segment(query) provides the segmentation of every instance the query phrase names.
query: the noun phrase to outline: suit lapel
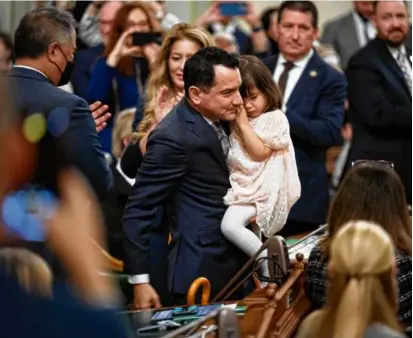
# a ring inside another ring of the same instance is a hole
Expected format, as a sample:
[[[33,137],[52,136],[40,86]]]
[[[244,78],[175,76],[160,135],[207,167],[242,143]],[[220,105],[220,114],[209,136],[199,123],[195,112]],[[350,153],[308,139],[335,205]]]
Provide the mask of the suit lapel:
[[[208,146],[209,149],[215,158],[226,172],[229,172],[225,156],[223,152],[221,144],[215,132],[205,119],[193,108],[189,104],[185,98],[181,103],[181,104],[185,106],[184,108],[186,115],[186,121],[189,123],[191,131]],[[227,133],[227,130],[225,130],[225,126],[223,126],[224,129]]]
[[[300,103],[303,97],[307,96],[311,96],[311,94],[317,87],[318,82],[319,72],[320,65],[322,65],[321,60],[317,53],[314,50],[314,54],[303,71],[294,88],[289,98],[287,104],[286,102],[287,107],[291,107],[295,105]]]
[[[379,62],[382,62],[382,69],[385,74],[389,71],[400,81],[397,81],[401,84],[408,95],[411,96],[411,94],[405,79],[403,73],[400,68],[396,61],[384,43],[378,39],[377,39],[372,41],[372,42],[378,51],[382,56]]]

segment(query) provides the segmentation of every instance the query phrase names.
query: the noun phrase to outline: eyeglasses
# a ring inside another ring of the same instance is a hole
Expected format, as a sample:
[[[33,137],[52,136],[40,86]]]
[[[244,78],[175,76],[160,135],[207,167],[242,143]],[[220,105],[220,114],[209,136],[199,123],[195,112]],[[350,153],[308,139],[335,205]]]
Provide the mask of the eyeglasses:
[[[353,167],[360,164],[365,163],[367,163],[372,162],[381,164],[386,166],[389,167],[394,170],[394,163],[389,161],[383,160],[373,160],[362,159],[354,161],[353,161],[351,165]]]

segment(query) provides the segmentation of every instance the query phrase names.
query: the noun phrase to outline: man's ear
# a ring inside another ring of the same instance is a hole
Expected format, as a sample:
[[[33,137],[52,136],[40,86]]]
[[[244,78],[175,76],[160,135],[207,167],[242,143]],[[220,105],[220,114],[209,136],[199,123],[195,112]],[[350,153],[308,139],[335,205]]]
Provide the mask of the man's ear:
[[[201,89],[195,86],[191,86],[189,89],[189,98],[195,105],[199,105],[201,104],[202,98],[203,93]]]

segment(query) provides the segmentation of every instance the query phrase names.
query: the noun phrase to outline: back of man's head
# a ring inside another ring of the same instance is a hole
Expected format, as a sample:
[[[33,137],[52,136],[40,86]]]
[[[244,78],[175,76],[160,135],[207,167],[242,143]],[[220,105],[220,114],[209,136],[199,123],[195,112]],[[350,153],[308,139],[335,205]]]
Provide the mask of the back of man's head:
[[[70,13],[53,7],[41,7],[27,13],[21,20],[15,33],[14,45],[14,50],[16,59],[23,58],[30,58],[35,59],[47,52],[48,48],[53,42],[57,42],[63,45],[71,42],[75,33],[76,22]]]
[[[207,47],[202,49],[201,49],[186,61],[184,68],[184,76],[183,74],[185,90],[185,95],[189,98],[189,87],[194,86],[207,90],[214,86],[215,74],[214,66],[221,65],[228,68],[234,69],[239,66],[239,60],[233,55],[217,47]]]

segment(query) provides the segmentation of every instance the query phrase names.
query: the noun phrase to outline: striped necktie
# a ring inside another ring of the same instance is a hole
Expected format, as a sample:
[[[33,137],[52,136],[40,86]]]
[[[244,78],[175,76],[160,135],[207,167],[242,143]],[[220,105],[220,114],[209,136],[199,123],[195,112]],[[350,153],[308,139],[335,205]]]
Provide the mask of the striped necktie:
[[[399,51],[399,53],[397,57],[397,62],[402,72],[406,82],[409,88],[410,93],[412,93],[412,84],[411,71],[407,65],[407,62],[405,54],[401,51]]]
[[[216,133],[219,140],[221,144],[222,149],[225,157],[227,157],[229,150],[230,146],[229,139],[227,135],[219,122],[214,122],[211,126]]]

